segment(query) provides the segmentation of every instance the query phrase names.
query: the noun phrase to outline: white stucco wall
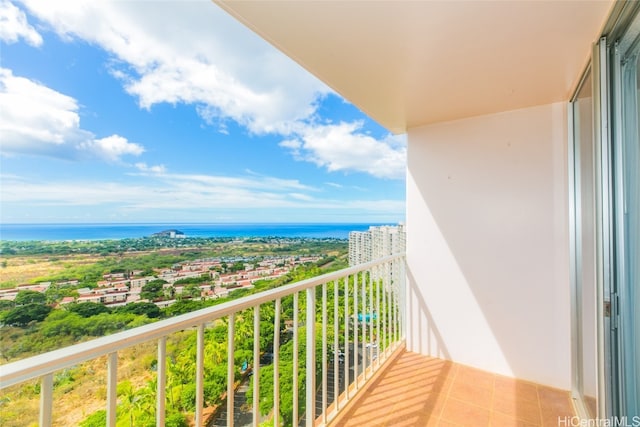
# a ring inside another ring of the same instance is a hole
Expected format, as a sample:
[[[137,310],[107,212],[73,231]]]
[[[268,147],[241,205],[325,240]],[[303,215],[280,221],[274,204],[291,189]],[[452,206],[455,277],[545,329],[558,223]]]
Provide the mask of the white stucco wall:
[[[407,343],[409,350],[450,359],[463,364],[564,389],[571,388],[571,352],[567,177],[567,120],[565,102],[415,128],[408,132],[407,210],[408,316]]]

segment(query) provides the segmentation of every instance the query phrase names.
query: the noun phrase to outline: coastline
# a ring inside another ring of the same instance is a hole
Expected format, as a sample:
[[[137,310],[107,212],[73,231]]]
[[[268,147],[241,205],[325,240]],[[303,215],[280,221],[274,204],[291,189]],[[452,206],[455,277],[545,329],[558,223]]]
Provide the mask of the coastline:
[[[12,224],[0,224],[0,241],[88,241],[130,239],[149,237],[156,233],[169,229],[177,229],[184,233],[186,238],[254,238],[267,237],[298,238],[326,238],[347,239],[350,231],[365,231],[372,225],[382,225],[382,223],[209,223],[114,223],[76,224],[72,223],[60,224],[28,224],[14,223]]]

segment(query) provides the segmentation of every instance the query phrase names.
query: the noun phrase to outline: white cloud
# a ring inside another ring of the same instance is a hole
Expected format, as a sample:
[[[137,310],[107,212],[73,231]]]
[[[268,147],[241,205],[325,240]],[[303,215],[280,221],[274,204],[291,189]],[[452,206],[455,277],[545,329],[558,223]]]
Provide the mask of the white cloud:
[[[309,117],[315,110],[314,103],[318,95],[329,92],[326,86],[207,0],[184,2],[123,2],[82,0],[55,2],[43,2],[39,0],[28,0],[24,2],[32,13],[42,20],[49,23],[58,34],[68,38],[76,37],[99,45],[121,62],[112,65],[113,75],[122,80],[127,91],[138,98],[141,107],[149,108],[158,103],[185,103],[197,105],[199,113],[207,120],[231,119],[245,126],[255,133],[286,132],[291,122]]]
[[[361,132],[361,123],[317,124],[317,107],[330,90],[298,65],[207,0],[185,2],[167,1],[109,1],[75,0],[43,2],[39,0],[23,0],[31,12],[64,38],[78,38],[99,46],[112,54],[115,60],[110,63],[111,74],[121,81],[127,92],[136,97],[141,108],[151,109],[154,105],[162,103],[194,105],[197,112],[210,125],[216,126],[221,133],[228,133],[226,122],[231,119],[256,134],[279,134],[285,139],[280,145],[291,152],[296,159],[310,161],[331,171],[358,171],[382,178],[404,178],[405,147],[391,138],[378,140]]]
[[[324,125],[309,125],[302,129],[299,134],[300,140],[293,141],[289,140],[281,142],[281,146],[289,148],[297,159],[309,161],[326,168],[330,171],[355,171],[364,172],[380,178],[401,178],[405,176],[406,154],[406,144],[404,136],[389,136],[381,141],[363,133],[359,133],[362,123],[358,122],[344,123]]]
[[[29,44],[36,47],[41,46],[43,42],[42,36],[28,22],[24,12],[7,0],[0,0],[0,40],[9,43],[16,43],[21,37]]]
[[[306,194],[298,193],[290,193],[287,195],[292,198],[297,200],[306,201],[313,201],[314,199],[313,197]]]
[[[139,155],[145,150],[141,145],[129,142],[118,134],[96,140],[94,133],[81,129],[78,103],[75,99],[29,79],[13,75],[11,70],[0,67],[0,142],[0,151],[3,155],[32,154],[71,159],[89,156],[113,162],[119,161],[123,155]]]
[[[91,152],[95,155],[111,162],[115,162],[120,161],[121,157],[127,155],[139,156],[144,152],[144,148],[138,144],[129,142],[127,139],[118,135],[114,135],[100,139],[95,139],[92,141],[81,144],[80,149],[86,150]]]
[[[317,210],[326,209],[337,213],[354,210],[370,212],[402,214],[404,210],[404,200],[341,200],[316,198],[304,192],[310,188],[298,182],[269,177],[245,177],[239,178],[212,176],[170,174],[166,175],[150,175],[140,182],[130,180],[126,183],[95,181],[80,182],[31,180],[11,175],[0,176],[3,183],[0,193],[4,208],[9,212],[21,205],[71,208],[75,210],[84,206],[103,206],[105,211],[115,206],[118,211],[155,211],[206,210],[210,214],[220,209],[254,210],[277,208]],[[300,191],[290,191],[296,188]]]
[[[14,76],[11,70],[0,68],[0,130],[0,137],[3,153],[30,153],[61,156],[66,157],[70,156],[69,148],[91,139],[94,135],[79,128],[78,104],[75,99],[58,92],[41,84],[19,76]]]
[[[280,147],[288,148],[297,152],[297,151],[302,145],[302,143],[298,140],[284,140],[279,143]]]
[[[208,187],[225,187],[235,189],[254,189],[274,191],[289,191],[293,190],[302,191],[317,191],[317,189],[301,183],[297,180],[290,180],[261,175],[252,173],[250,177],[237,177],[190,174],[165,174],[164,177],[177,185],[184,182],[190,185]]]
[[[163,165],[159,165],[149,166],[145,163],[143,162],[139,162],[134,165],[138,170],[139,170],[143,172],[148,172],[156,174],[164,174],[166,171],[166,167]]]

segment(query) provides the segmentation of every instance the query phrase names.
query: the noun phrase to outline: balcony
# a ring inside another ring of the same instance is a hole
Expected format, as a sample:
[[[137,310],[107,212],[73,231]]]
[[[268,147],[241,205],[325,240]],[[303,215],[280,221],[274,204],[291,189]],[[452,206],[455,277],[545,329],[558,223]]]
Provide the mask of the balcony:
[[[415,426],[438,425],[481,425],[556,426],[559,418],[573,416],[574,412],[568,392],[479,370],[442,359],[416,354],[405,349],[405,255],[396,255],[246,297],[216,306],[47,353],[0,367],[0,384],[2,388],[28,386],[38,380],[40,393],[39,426],[68,425],[69,421],[55,406],[62,392],[56,379],[61,372],[83,363],[106,364],[105,393],[106,426],[115,426],[119,419],[128,417],[125,399],[117,389],[124,377],[118,370],[123,364],[123,353],[139,345],[156,346],[157,362],[147,373],[155,387],[155,425],[165,426],[167,409],[174,399],[168,381],[174,357],[166,345],[178,334],[195,334],[197,349],[193,357],[194,374],[184,381],[195,385],[194,412],[186,417],[190,425],[259,425],[267,420],[278,425],[400,425]],[[212,358],[210,328],[226,324],[227,337],[224,343],[226,361],[226,392],[217,398],[205,397],[205,382]],[[252,361],[240,362],[238,340],[242,333],[253,338]],[[255,398],[250,405],[243,403],[248,389],[265,401],[263,389],[272,390],[272,406],[265,410]],[[261,337],[261,325],[268,317],[273,323],[273,334]],[[291,372],[292,384],[281,380],[286,369]],[[274,372],[267,377],[259,372],[266,367]],[[289,342],[293,345],[292,354],[282,350]],[[239,331],[248,324],[253,324],[249,331]],[[25,425],[36,420],[31,420],[21,420]],[[287,354],[298,355],[287,360]]]

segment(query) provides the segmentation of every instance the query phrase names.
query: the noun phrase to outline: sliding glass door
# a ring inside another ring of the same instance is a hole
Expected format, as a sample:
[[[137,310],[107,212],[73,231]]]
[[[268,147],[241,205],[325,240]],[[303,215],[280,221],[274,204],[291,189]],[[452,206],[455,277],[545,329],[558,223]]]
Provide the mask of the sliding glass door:
[[[573,394],[583,415],[591,419],[639,420],[640,414],[640,2],[620,2],[616,7],[602,37],[594,47],[591,64],[570,103],[572,138],[570,149],[570,194],[572,245],[573,375]]]
[[[593,129],[593,95],[592,72],[590,67],[586,72],[571,103],[573,142],[570,152],[570,165],[572,192],[571,207],[573,224],[572,243],[572,261],[573,337],[574,378],[573,395],[590,418],[597,418],[597,390],[596,301],[596,270],[595,266],[596,246],[595,220],[596,216],[595,193],[595,153]]]
[[[613,139],[616,156],[614,165],[615,175],[614,183],[616,246],[616,280],[618,287],[619,313],[619,347],[617,348],[620,373],[620,405],[624,414],[629,417],[640,416],[640,222],[640,112],[638,95],[640,76],[639,68],[640,48],[640,16],[636,15],[634,22],[615,45],[614,58],[614,97],[613,101],[615,117]]]

